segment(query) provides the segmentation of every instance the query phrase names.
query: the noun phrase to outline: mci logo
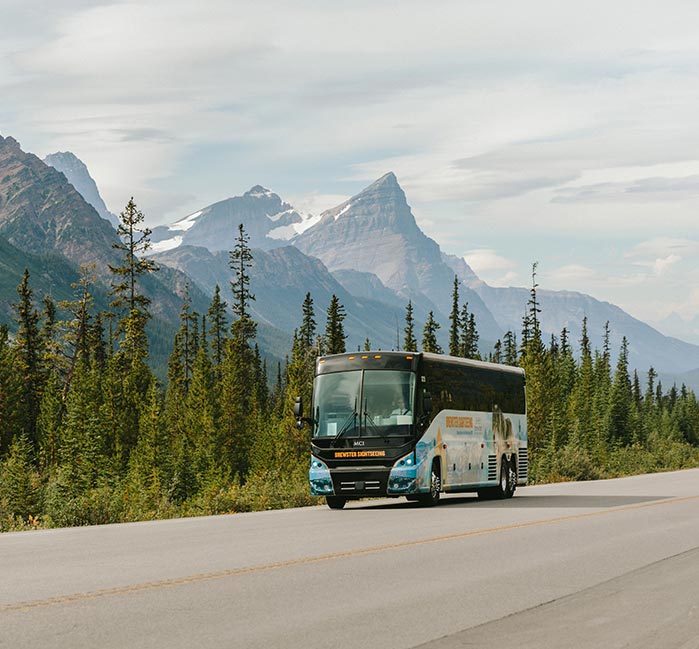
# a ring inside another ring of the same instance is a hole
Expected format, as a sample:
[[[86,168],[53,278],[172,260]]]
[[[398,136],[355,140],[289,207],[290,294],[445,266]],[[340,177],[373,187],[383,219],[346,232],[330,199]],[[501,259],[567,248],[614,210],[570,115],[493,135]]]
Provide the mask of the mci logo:
[[[365,444],[364,440],[354,440],[353,442],[353,446],[356,447],[363,447]]]

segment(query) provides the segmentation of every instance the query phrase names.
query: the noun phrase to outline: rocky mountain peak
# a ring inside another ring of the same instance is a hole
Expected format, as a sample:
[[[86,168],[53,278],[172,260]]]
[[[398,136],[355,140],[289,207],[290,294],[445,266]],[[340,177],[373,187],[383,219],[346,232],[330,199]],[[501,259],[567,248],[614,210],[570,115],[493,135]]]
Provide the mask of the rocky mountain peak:
[[[231,250],[238,225],[243,224],[252,247],[267,250],[283,245],[297,233],[296,227],[303,222],[303,218],[292,206],[281,199],[279,195],[260,185],[255,185],[241,196],[232,197],[205,207],[171,224],[154,228],[151,237],[153,245],[153,253],[161,253],[183,246],[202,246],[213,252]]]
[[[245,191],[244,197],[261,198],[280,198],[275,193],[268,189],[260,185],[256,185],[246,192]]]
[[[95,208],[100,216],[109,222],[116,228],[119,223],[119,218],[108,210],[99,192],[97,185],[84,162],[70,151],[51,153],[44,158],[43,162],[61,172],[86,201]]]
[[[4,137],[0,136],[0,147],[4,147],[16,149],[20,150],[20,143],[14,138],[10,136]]]

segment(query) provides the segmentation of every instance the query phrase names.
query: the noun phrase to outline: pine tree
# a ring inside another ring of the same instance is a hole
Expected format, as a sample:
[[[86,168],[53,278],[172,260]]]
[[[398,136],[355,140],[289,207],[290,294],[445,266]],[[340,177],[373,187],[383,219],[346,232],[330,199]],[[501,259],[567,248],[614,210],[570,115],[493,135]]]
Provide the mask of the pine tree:
[[[16,315],[15,319],[18,324],[16,339],[16,346],[18,358],[18,367],[22,381],[22,400],[24,405],[22,420],[20,424],[22,430],[34,445],[36,444],[36,422],[39,411],[39,405],[45,377],[41,367],[42,343],[39,328],[39,315],[33,304],[32,299],[33,292],[29,285],[29,271],[25,269],[22,282],[17,289],[19,297],[19,302],[13,305]]]
[[[316,325],[313,301],[310,292],[307,292],[302,307],[302,323],[299,332],[300,340],[302,345],[309,349],[313,346],[316,336]]]
[[[494,363],[500,364],[503,362],[502,347],[502,342],[499,338],[494,345],[493,351],[490,356],[490,361]]]
[[[26,411],[26,386],[23,381],[23,374],[20,369],[19,349],[10,345],[8,327],[0,324],[0,458],[6,453],[13,439],[24,431]]]
[[[243,224],[239,224],[238,233],[233,250],[229,254],[229,265],[234,274],[234,278],[231,282],[231,287],[234,299],[232,309],[237,318],[232,326],[232,333],[236,347],[243,345],[249,346],[250,342],[255,336],[257,326],[250,314],[250,303],[255,300],[255,296],[250,289],[250,277],[248,273],[253,264],[253,256],[249,244],[249,237],[245,232]]]
[[[340,354],[346,352],[346,336],[344,332],[343,322],[346,316],[344,307],[339,301],[336,295],[333,294],[327,311],[327,316],[325,334],[325,340],[328,354]]]
[[[75,368],[79,360],[89,360],[91,354],[94,337],[91,320],[91,311],[94,301],[90,291],[90,286],[94,278],[91,274],[91,268],[80,266],[80,280],[71,285],[75,292],[76,299],[72,301],[64,301],[60,303],[61,308],[72,317],[64,323],[65,331],[64,339],[65,357],[65,378],[62,392],[64,400],[68,392]]]
[[[412,302],[409,300],[406,310],[404,334],[405,335],[404,339],[403,348],[406,351],[416,352],[418,347],[417,339],[415,338],[413,310]]]
[[[518,359],[516,335],[511,331],[508,330],[503,337],[504,347],[504,363],[515,367],[518,363]]]
[[[423,351],[438,354],[444,353],[441,347],[437,342],[436,333],[440,326],[438,322],[434,319],[434,315],[431,310],[428,315],[428,319],[423,329],[422,346]]]
[[[17,517],[24,521],[30,516],[36,516],[40,513],[41,505],[40,477],[35,465],[33,444],[25,433],[15,439],[10,448],[7,456],[0,464],[0,531],[2,531],[2,518]]]
[[[254,434],[253,425],[259,415],[254,410],[256,403],[253,386],[255,377],[254,354],[250,344],[256,333],[256,325],[250,314],[250,302],[256,298],[250,289],[250,278],[248,272],[253,262],[253,256],[248,244],[249,239],[240,223],[234,247],[230,254],[230,266],[234,273],[234,278],[231,283],[234,298],[232,308],[236,318],[231,327],[231,336],[226,346],[221,374],[221,424],[219,428],[217,444],[229,470],[241,477],[247,475],[250,465],[249,451]],[[185,446],[180,451],[186,455],[191,450]]]
[[[64,401],[62,395],[61,382],[56,371],[52,371],[45,385],[40,405],[39,415],[37,421],[37,434],[39,446],[39,464],[42,471],[48,473],[57,467],[60,448],[60,434],[64,411]]]
[[[466,328],[468,322],[461,320],[459,308],[459,283],[458,278],[455,274],[453,283],[452,300],[452,308],[450,316],[449,354],[453,356],[459,356],[461,351],[460,346],[460,331],[462,327]]]
[[[623,338],[609,399],[609,408],[606,420],[608,438],[622,445],[628,445],[632,440],[635,432],[631,430],[633,397],[632,386],[628,373],[628,343],[626,337]]]
[[[571,402],[572,423],[571,430],[574,442],[582,445],[588,452],[592,452],[595,442],[592,407],[594,396],[594,378],[592,354],[587,327],[587,317],[583,317],[580,345],[580,363],[577,381],[575,385]]]
[[[219,286],[217,283],[213,298],[207,314],[210,327],[212,361],[215,368],[219,371],[223,358],[225,341],[227,336],[227,322],[226,311],[228,306],[226,302],[221,299]]]
[[[154,260],[138,257],[150,249],[150,228],[140,227],[144,220],[144,216],[131,197],[120,217],[120,221],[117,231],[121,241],[112,246],[123,254],[122,266],[108,266],[115,277],[110,294],[115,297],[110,306],[126,313],[119,323],[119,330],[124,336],[122,348],[129,362],[136,362],[146,357],[148,352],[148,341],[145,332],[145,327],[150,315],[148,308],[151,299],[139,292],[137,285],[139,277],[158,270]]]

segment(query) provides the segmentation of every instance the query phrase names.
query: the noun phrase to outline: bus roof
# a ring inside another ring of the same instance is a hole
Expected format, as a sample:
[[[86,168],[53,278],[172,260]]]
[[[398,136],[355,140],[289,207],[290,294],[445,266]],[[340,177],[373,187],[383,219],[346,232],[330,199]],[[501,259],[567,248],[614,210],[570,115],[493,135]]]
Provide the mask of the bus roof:
[[[449,355],[423,352],[418,354],[423,358],[445,363],[450,363],[470,366],[499,371],[510,372],[524,375],[526,371],[522,368],[503,364],[499,364],[490,362],[451,356]]]
[[[383,361],[378,364],[385,368],[397,369],[400,367],[417,369],[419,359],[423,359],[441,363],[455,364],[482,368],[494,371],[506,372],[524,375],[524,369],[513,366],[457,357],[448,355],[423,352],[385,351],[379,350],[375,351],[361,351],[318,357],[316,365],[316,374],[323,373],[323,365],[327,365],[326,371],[333,371],[329,368],[342,365],[346,362],[365,360],[376,368],[376,361]]]

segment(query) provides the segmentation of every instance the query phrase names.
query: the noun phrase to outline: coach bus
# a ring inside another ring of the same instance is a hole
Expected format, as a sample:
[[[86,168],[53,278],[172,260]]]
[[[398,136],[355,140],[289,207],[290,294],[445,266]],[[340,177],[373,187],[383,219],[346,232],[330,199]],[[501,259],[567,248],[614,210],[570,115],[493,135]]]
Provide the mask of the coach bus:
[[[358,352],[322,357],[316,363],[310,416],[304,418],[302,399],[297,397],[294,410],[300,427],[308,423],[311,428],[311,465],[309,473],[311,494],[325,496],[329,508],[342,509],[348,500],[371,497],[402,496],[428,506],[437,505],[441,493],[475,492],[483,499],[512,497],[517,486],[526,484],[528,468],[525,375],[521,368],[429,353],[386,352]]]

